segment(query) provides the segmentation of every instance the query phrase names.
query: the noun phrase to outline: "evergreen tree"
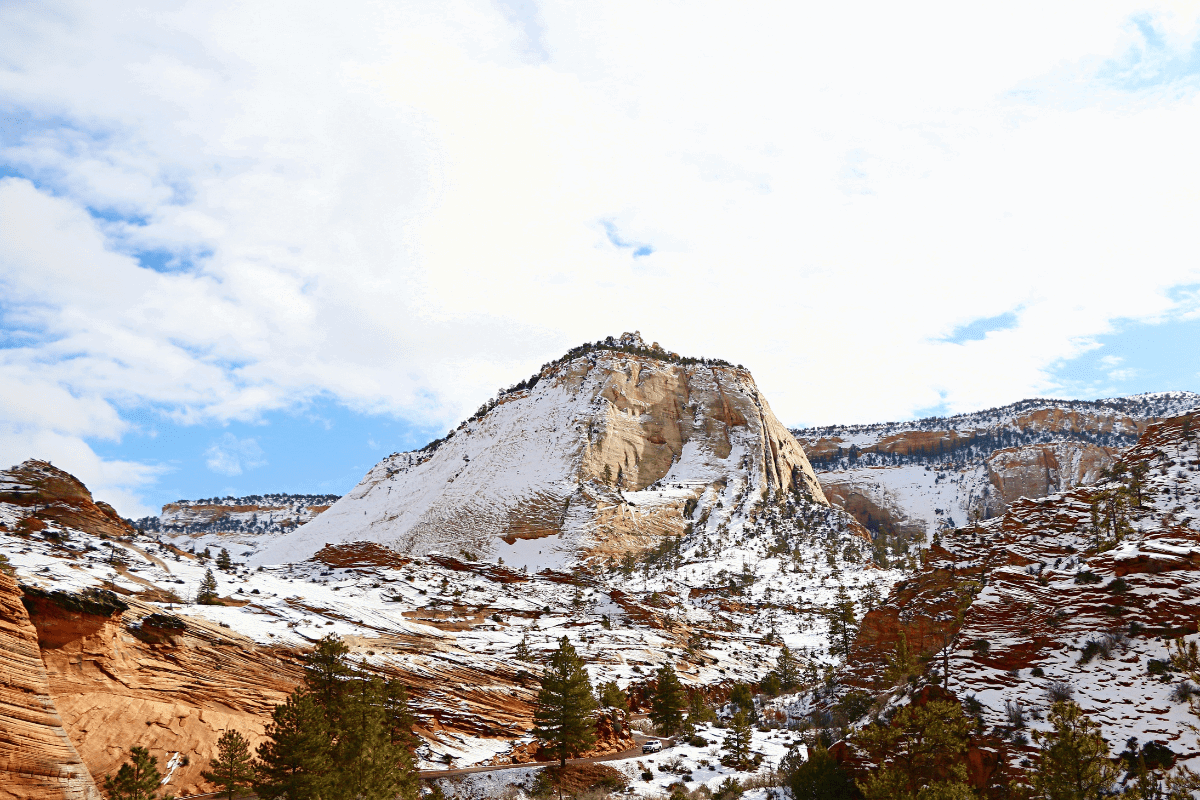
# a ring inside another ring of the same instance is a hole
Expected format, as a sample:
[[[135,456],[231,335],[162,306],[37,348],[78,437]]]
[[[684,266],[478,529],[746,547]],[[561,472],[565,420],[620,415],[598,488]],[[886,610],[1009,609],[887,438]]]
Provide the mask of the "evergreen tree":
[[[328,634],[320,640],[306,658],[304,669],[305,684],[314,701],[321,707],[330,723],[334,722],[339,714],[353,671],[348,662],[349,649],[336,634]]]
[[[361,676],[355,680],[344,694],[337,721],[336,741],[333,751],[335,782],[326,796],[330,800],[393,800],[398,797],[415,798],[419,795],[418,781],[412,758],[400,737],[394,737],[385,699],[387,692],[385,683],[377,677]]]
[[[527,635],[523,635],[522,639],[519,641],[515,651],[515,658],[520,661],[527,662],[532,662],[534,659],[528,646]]]
[[[284,797],[288,800],[319,800],[323,795],[332,764],[331,753],[331,740],[324,712],[309,693],[302,688],[290,695],[283,705],[276,706],[266,733],[268,739],[258,747],[258,776],[253,788],[259,797],[271,800]]]
[[[854,609],[854,603],[850,598],[844,586],[839,586],[837,598],[833,607],[827,612],[830,628],[831,648],[839,650],[847,658],[857,632],[857,620]]]
[[[803,758],[798,751],[792,751],[782,761],[780,769],[784,776],[785,784],[791,791],[793,800],[851,800],[856,797],[856,792],[854,782],[827,750],[818,744],[811,748],[807,759]]]
[[[855,733],[851,738],[852,743],[866,754],[879,767],[857,785],[866,800],[914,800],[927,797],[942,800],[967,800],[976,796],[967,781],[965,758],[969,737],[970,722],[956,702],[932,701],[920,706],[906,706],[897,712],[890,725],[875,723]]]
[[[788,646],[784,643],[778,657],[775,671],[778,676],[781,690],[786,692],[796,688],[800,685],[800,665]]]
[[[692,724],[707,722],[712,722],[716,720],[716,715],[712,708],[708,705],[703,690],[697,689],[690,694],[687,721]]]
[[[408,690],[398,679],[390,679],[384,682],[383,704],[385,719],[391,741],[404,747],[411,755],[421,742],[413,731],[415,721],[408,707]]]
[[[110,775],[104,778],[104,791],[110,800],[156,800],[156,793],[162,778],[157,765],[157,759],[150,754],[147,748],[135,746],[130,749],[130,760],[120,767],[115,778]]]
[[[216,559],[216,564],[219,569],[223,571],[228,571],[232,569],[232,562],[228,549],[222,548]]]
[[[727,765],[739,770],[746,768],[750,761],[750,750],[752,742],[752,728],[750,719],[743,711],[739,710],[732,719],[723,743],[723,748],[725,752],[722,762]]]
[[[220,786],[228,800],[233,800],[235,793],[251,786],[254,779],[254,773],[248,741],[237,731],[231,729],[225,731],[217,742],[218,753],[215,758],[210,759],[209,770],[201,773],[205,779]]]
[[[198,603],[203,604],[210,605],[218,603],[218,587],[217,582],[210,568],[206,573],[200,584],[196,599]]]
[[[1067,701],[1053,704],[1047,720],[1053,729],[1049,732],[1034,731],[1033,738],[1041,747],[1041,759],[1032,777],[1032,783],[1037,797],[1047,800],[1091,800],[1105,796],[1116,780],[1117,770],[1109,760],[1109,747],[1102,737],[1099,725],[1089,719],[1075,703]]]
[[[582,661],[566,637],[562,636],[558,649],[551,656],[541,678],[541,687],[536,702],[534,735],[547,745],[565,767],[567,757],[576,755],[591,747],[595,743],[594,725],[591,717],[595,704],[590,682]]]
[[[752,692],[749,685],[740,683],[735,685],[731,691],[730,698],[730,702],[737,708],[747,713],[752,720],[756,717],[756,709]]]
[[[909,649],[906,634],[901,630],[893,655],[888,658],[888,664],[885,674],[886,679],[894,685],[908,680],[909,675],[915,671],[916,663]]]
[[[604,707],[628,711],[628,699],[626,693],[619,688],[618,684],[614,681],[610,681],[600,685],[599,689],[600,705]]]
[[[657,684],[651,702],[650,719],[664,735],[671,736],[678,732],[683,722],[683,711],[686,706],[686,693],[671,663],[664,663],[656,674]]]

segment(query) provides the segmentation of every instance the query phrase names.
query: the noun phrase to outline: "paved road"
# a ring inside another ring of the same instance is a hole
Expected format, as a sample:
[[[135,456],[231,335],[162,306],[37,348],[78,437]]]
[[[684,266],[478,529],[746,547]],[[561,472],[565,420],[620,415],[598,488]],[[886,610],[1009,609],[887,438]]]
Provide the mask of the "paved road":
[[[456,769],[419,771],[420,777],[427,778],[449,777],[474,773],[499,771],[522,768],[555,765],[558,761],[543,761],[521,764],[514,764],[490,766],[482,766]],[[606,755],[584,758],[568,759],[567,764],[579,764],[621,760],[642,756],[642,743],[656,737],[649,737],[638,734],[634,734],[636,746],[625,751]]]

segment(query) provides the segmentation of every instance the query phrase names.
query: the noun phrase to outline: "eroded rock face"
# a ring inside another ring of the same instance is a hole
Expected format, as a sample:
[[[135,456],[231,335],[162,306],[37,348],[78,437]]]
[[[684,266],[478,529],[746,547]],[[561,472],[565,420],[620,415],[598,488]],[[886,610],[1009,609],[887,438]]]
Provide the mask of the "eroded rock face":
[[[1093,483],[1100,477],[1100,473],[1112,465],[1119,449],[1082,443],[1063,442],[1046,445],[1033,445],[996,451],[986,459],[988,478],[997,491],[993,513],[1001,513],[1013,502],[1023,497],[1036,498]]]
[[[134,744],[148,748],[164,774],[172,772],[168,790],[179,795],[209,790],[209,785],[199,775],[216,749],[216,741],[227,727],[241,731],[254,747],[262,741],[271,710],[295,687],[300,675],[295,654],[263,648],[216,625],[192,621],[181,632],[153,628],[139,639],[124,617],[139,610],[110,609],[112,614],[53,595],[35,593],[25,598],[48,678],[48,686],[66,732],[93,776],[115,774]]]
[[[12,469],[0,472],[0,501],[26,510],[26,516],[22,523],[31,530],[40,530],[48,522],[54,522],[66,528],[77,529],[110,536],[128,536],[133,530],[108,503],[95,501],[83,483],[68,473],[40,460],[29,460]]]
[[[90,774],[63,725],[50,689],[48,677],[40,655],[36,631],[22,606],[20,589],[13,578],[0,570],[0,798],[20,798],[24,800],[101,800]]]
[[[728,502],[753,503],[794,491],[824,503],[823,493],[799,443],[774,416],[747,370],[720,362],[699,363],[646,347],[631,333],[617,346],[600,348],[547,365],[532,386],[506,393],[488,412],[462,424],[445,439],[423,451],[396,454],[379,463],[354,490],[319,517],[253,556],[254,563],[279,563],[305,559],[330,542],[371,540],[408,554],[509,555],[498,543],[561,536],[560,549],[601,555],[652,544],[661,535],[683,532],[689,523],[706,515],[728,513]]]
[[[896,587],[886,603],[867,614],[844,672],[846,683],[878,689],[886,685],[887,666],[902,632],[913,652],[925,654],[939,675],[949,669],[949,687],[959,698],[975,694],[984,704],[981,713],[989,725],[1006,726],[1006,703],[1045,711],[1048,687],[1061,686],[1101,725],[1108,742],[1156,740],[1176,753],[1192,753],[1200,743],[1187,726],[1194,721],[1186,707],[1170,699],[1177,676],[1155,676],[1146,665],[1167,662],[1169,642],[1197,634],[1196,598],[1200,593],[1200,440],[1194,426],[1200,415],[1191,414],[1153,424],[1114,464],[1114,477],[1042,498],[1015,500],[1003,517],[941,533],[941,543],[928,550],[921,572]]]

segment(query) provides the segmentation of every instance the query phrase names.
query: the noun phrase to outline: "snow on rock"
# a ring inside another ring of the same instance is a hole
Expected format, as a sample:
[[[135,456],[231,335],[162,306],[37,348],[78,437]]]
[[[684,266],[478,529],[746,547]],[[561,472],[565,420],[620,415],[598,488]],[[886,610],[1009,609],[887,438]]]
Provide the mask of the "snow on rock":
[[[871,530],[928,534],[969,523],[977,515],[985,519],[999,515],[1021,497],[1036,498],[1090,484],[1153,423],[1200,406],[1200,394],[1189,392],[1162,392],[1096,401],[1028,400],[999,408],[942,418],[933,417],[911,422],[813,428],[792,431],[804,447],[830,501],[846,509]]]
[[[1012,708],[1021,707],[1028,729],[1044,729],[1052,689],[1068,693],[1101,727],[1115,754],[1133,736],[1142,744],[1156,740],[1184,760],[1200,755],[1194,717],[1176,686],[1181,679],[1169,664],[1169,643],[1196,639],[1200,600],[1200,437],[1192,425],[1195,413],[1152,424],[1096,484],[1042,498],[1017,500],[1003,517],[940,533],[918,574],[896,585],[888,601],[867,615],[850,658],[839,673],[843,684],[877,691],[888,688],[883,671],[902,631],[914,653],[926,653],[936,674],[949,672],[949,689],[959,697],[976,699],[987,731],[1032,754],[1027,731],[1014,725]]]
[[[757,502],[795,490],[819,503],[825,500],[802,448],[775,418],[747,370],[723,362],[680,358],[630,335],[577,349],[485,407],[444,438],[419,451],[395,454],[378,463],[356,488],[321,515],[252,555],[255,565],[304,561],[327,544],[369,540],[410,555],[442,554],[475,558],[496,558],[537,568],[562,565],[571,555],[602,556],[651,545],[663,536],[682,533],[690,521],[706,518],[730,519],[732,502]],[[536,545],[513,546],[520,540],[536,540]]]

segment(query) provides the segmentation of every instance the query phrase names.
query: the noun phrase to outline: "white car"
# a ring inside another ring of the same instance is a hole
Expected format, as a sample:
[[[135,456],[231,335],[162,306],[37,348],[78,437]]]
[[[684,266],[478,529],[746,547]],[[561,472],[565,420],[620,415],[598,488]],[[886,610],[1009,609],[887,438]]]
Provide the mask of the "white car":
[[[658,740],[649,740],[643,744],[642,749],[643,754],[660,752],[662,749],[662,742]]]

